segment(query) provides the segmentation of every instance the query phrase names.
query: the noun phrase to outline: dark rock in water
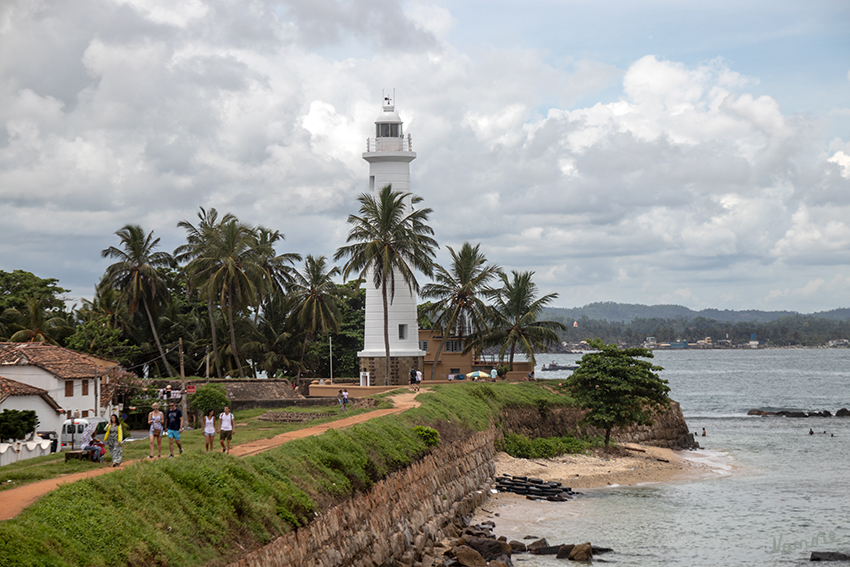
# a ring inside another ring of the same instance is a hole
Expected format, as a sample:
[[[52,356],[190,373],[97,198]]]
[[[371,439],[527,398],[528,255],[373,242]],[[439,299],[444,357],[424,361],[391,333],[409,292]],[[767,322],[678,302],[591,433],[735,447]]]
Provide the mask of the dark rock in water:
[[[751,415],[759,416],[764,414],[765,413],[761,410],[756,409],[752,409],[748,411],[747,415]]]
[[[786,416],[786,417],[797,418],[802,418],[809,417],[807,416],[809,415],[804,412],[788,412]]]
[[[592,552],[594,555],[606,553],[613,552],[612,548],[601,547],[597,546],[592,546]]]
[[[526,537],[525,535],[523,539],[531,539],[536,540],[540,539],[539,536],[537,536],[527,535]]]
[[[515,540],[508,542],[514,553],[519,553],[526,552],[527,548],[525,544]]]
[[[850,555],[845,554],[836,552],[825,552],[813,551],[810,557],[810,561],[850,561]]]
[[[506,542],[508,541],[506,536],[499,536],[497,539],[499,541],[508,543]]]
[[[480,538],[473,538],[465,544],[475,550],[486,560],[490,561],[494,559],[498,559],[501,555],[512,552],[512,547],[507,543],[492,539]]]
[[[821,415],[824,417],[830,417],[833,415],[827,410],[825,410],[821,412]]]
[[[835,416],[838,417],[850,417],[850,411],[846,408],[841,408],[836,412]]]
[[[578,544],[574,547],[569,556],[569,559],[575,561],[589,561],[592,557],[592,546],[589,542],[585,542],[587,543]]]
[[[563,545],[557,545],[555,546],[542,546],[534,548],[533,549],[529,547],[529,552],[535,555],[554,555],[558,554],[559,550]]]
[[[575,546],[574,544],[565,544],[560,547],[555,558],[560,559],[568,559],[570,554]]]
[[[546,539],[542,538],[535,541],[527,545],[527,550],[531,552],[534,548],[535,549],[543,547],[548,547],[549,545]]]

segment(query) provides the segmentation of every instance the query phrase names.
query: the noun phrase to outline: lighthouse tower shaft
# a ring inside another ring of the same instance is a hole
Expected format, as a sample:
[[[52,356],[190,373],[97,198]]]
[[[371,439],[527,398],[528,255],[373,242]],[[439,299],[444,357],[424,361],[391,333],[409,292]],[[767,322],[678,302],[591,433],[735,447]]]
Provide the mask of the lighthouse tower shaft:
[[[370,270],[364,283],[366,292],[364,350],[358,353],[361,368],[368,371],[374,384],[405,384],[410,368],[423,369],[424,353],[419,349],[418,332],[417,298],[396,270],[394,276],[394,294],[388,293],[388,329],[390,353],[390,376],[386,377],[386,352],[384,336],[384,309],[381,289],[374,285],[373,274]],[[375,136],[367,139],[367,151],[361,155],[369,164],[369,192],[373,196],[389,184],[395,192],[410,192],[410,164],[417,156],[411,149],[411,137],[403,134],[403,125],[390,101],[386,100],[381,113],[375,123]],[[409,199],[407,203],[408,212],[412,211]]]

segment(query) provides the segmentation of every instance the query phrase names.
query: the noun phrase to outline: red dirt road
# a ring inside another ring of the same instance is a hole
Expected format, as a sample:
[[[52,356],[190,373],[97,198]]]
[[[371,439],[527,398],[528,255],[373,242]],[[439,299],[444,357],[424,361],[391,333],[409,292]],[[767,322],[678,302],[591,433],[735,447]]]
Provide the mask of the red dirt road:
[[[293,440],[321,434],[331,429],[342,429],[380,417],[402,412],[420,405],[416,400],[414,392],[406,392],[392,397],[394,407],[390,409],[378,410],[367,413],[278,435],[274,437],[233,446],[231,450],[232,455],[241,457],[255,455]],[[0,521],[14,518],[26,508],[34,503],[43,495],[57,488],[59,485],[118,471],[125,467],[110,467],[68,475],[29,484],[0,493]],[[129,466],[137,466],[148,461],[145,458],[125,463]]]

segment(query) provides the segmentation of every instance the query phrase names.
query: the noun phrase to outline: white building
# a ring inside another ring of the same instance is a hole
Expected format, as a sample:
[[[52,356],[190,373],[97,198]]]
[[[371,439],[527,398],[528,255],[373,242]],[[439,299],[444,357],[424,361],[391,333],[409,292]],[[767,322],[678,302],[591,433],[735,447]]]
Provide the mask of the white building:
[[[109,369],[118,366],[117,362],[99,358],[45,343],[0,343],[0,376],[44,391],[62,409],[46,411],[36,410],[40,422],[39,431],[59,431],[63,422],[68,418],[98,416],[103,413],[101,399],[101,380]],[[38,409],[27,407],[15,407],[15,409]],[[18,403],[19,399],[13,399],[12,403]]]
[[[417,157],[411,148],[411,138],[409,134],[405,137],[402,122],[395,110],[391,100],[386,98],[382,111],[375,122],[375,136],[367,139],[367,151],[361,155],[369,164],[369,193],[374,196],[387,185],[391,185],[394,191],[410,192],[410,162]],[[396,274],[394,296],[388,308],[388,316],[391,366],[389,384],[405,383],[409,370],[413,367],[423,370],[425,352],[420,350],[418,336],[417,297],[404,282],[400,275]],[[358,353],[361,367],[370,373],[373,384],[383,384],[387,381],[386,376],[383,307],[381,290],[373,285],[371,275],[367,275],[366,293],[364,350]]]

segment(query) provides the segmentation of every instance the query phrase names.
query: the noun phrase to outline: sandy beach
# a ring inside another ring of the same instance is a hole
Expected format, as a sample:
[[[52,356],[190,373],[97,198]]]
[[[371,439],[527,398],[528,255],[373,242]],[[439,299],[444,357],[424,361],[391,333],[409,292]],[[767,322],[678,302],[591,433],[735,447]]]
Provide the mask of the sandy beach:
[[[620,449],[610,454],[597,450],[591,454],[577,455],[565,455],[552,459],[520,459],[501,452],[496,455],[496,474],[522,475],[540,478],[546,481],[559,481],[573,489],[602,487],[613,485],[631,485],[672,481],[698,478],[711,474],[711,467],[684,456],[691,453],[634,444],[620,445],[636,450]]]

